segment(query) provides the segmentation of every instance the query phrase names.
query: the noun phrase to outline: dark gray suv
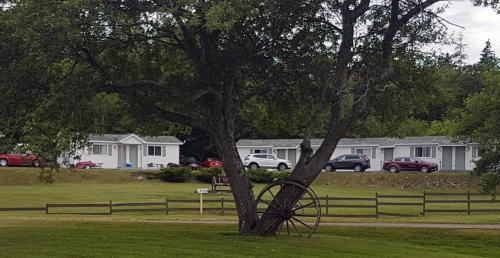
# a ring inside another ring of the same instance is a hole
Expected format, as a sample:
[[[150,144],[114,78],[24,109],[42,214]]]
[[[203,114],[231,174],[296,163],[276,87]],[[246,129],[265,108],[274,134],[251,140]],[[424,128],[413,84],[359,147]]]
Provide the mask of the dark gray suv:
[[[363,172],[370,167],[370,159],[366,155],[360,154],[348,154],[342,155],[334,159],[329,161],[324,167],[325,171],[330,172],[340,169],[344,170],[353,170],[356,172]]]

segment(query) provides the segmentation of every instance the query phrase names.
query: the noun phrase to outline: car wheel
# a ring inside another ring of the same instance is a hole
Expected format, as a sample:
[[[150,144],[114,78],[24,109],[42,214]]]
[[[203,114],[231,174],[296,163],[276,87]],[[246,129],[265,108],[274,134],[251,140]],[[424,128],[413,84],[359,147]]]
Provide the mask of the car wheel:
[[[287,169],[288,168],[286,164],[280,163],[282,164],[279,164],[277,168],[279,171],[283,171]]]
[[[363,169],[361,165],[355,165],[354,170],[356,172],[362,172]]]
[[[252,163],[249,165],[249,169],[254,170],[254,169],[258,169],[259,167],[260,166],[256,163]]]
[[[88,170],[92,168],[91,167],[90,165],[86,165],[85,168],[86,169]]]
[[[390,172],[393,173],[397,173],[398,172],[398,168],[395,166],[391,166],[389,169]]]
[[[424,166],[422,166],[420,170],[422,173],[428,173],[429,171],[428,167]]]
[[[40,165],[40,161],[38,160],[34,160],[32,164],[33,167],[39,167]]]
[[[2,167],[6,167],[8,164],[7,160],[5,159],[0,159],[0,166]]]
[[[334,172],[335,170],[331,164],[327,164],[324,169],[325,169],[326,172]]]

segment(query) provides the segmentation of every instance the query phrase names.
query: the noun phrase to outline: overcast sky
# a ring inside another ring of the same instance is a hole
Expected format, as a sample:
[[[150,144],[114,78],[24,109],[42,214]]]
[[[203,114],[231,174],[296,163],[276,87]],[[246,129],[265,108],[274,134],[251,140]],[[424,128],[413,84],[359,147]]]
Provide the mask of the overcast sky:
[[[490,39],[494,50],[497,57],[500,56],[500,14],[497,14],[492,8],[474,7],[467,1],[461,1],[453,2],[449,8],[445,12],[442,16],[451,22],[464,27],[466,29],[462,29],[452,26],[448,26],[458,35],[459,31],[463,31],[463,39],[466,46],[465,52],[468,56],[467,63],[473,63],[479,60],[481,51],[484,47],[487,40]],[[449,48],[441,48],[445,51],[449,51]]]

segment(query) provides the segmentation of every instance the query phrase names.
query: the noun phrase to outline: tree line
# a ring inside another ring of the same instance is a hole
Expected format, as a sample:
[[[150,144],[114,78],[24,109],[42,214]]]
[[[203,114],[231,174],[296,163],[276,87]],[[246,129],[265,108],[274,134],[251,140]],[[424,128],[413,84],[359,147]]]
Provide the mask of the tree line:
[[[133,132],[149,135],[172,134],[204,139],[222,159],[232,188],[238,214],[240,234],[274,235],[284,219],[271,210],[260,217],[257,212],[252,186],[234,143],[241,137],[284,138],[303,137],[300,158],[289,178],[306,187],[312,183],[334,151],[340,138],[348,136],[400,136],[420,134],[451,134],[480,143],[493,154],[498,144],[498,61],[488,44],[478,64],[463,65],[463,52],[445,56],[424,51],[424,46],[437,42],[453,42],[441,15],[447,8],[435,7],[441,0],[409,1],[396,0],[386,1],[354,0],[337,1],[313,0],[294,1],[192,0],[106,0],[100,1],[82,0],[70,1],[0,0],[0,117],[4,118],[0,125],[2,148],[7,149],[22,141],[52,164],[60,154],[84,145],[88,133]],[[282,209],[291,210],[302,192],[284,187],[272,202],[287,199]],[[326,139],[314,154],[309,142],[313,136]],[[498,1],[471,0],[472,4],[489,6],[498,10]]]

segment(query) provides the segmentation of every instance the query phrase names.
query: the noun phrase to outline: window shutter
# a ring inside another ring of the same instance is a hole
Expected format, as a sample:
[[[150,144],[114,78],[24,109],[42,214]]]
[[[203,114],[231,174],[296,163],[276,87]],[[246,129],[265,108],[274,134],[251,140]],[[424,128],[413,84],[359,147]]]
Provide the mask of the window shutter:
[[[250,154],[254,154],[254,149],[252,147],[250,150]]]
[[[472,146],[472,158],[477,158],[477,146]]]
[[[410,157],[415,157],[415,147],[410,147]]]
[[[432,158],[436,158],[436,147],[432,147]]]
[[[166,146],[162,146],[162,156],[165,157],[166,157]]]
[[[351,154],[355,154],[355,148],[351,148]]]
[[[88,149],[88,153],[86,154],[91,155],[93,154],[93,145],[91,145],[93,144],[89,145]]]
[[[272,154],[272,149],[268,149],[267,152],[267,154]]]
[[[148,156],[148,148],[150,148],[146,145],[143,145],[143,156]]]
[[[376,152],[377,148],[373,147],[372,150],[372,159],[376,159]]]
[[[107,148],[108,156],[112,156],[112,146],[110,143],[108,146],[107,144]]]

